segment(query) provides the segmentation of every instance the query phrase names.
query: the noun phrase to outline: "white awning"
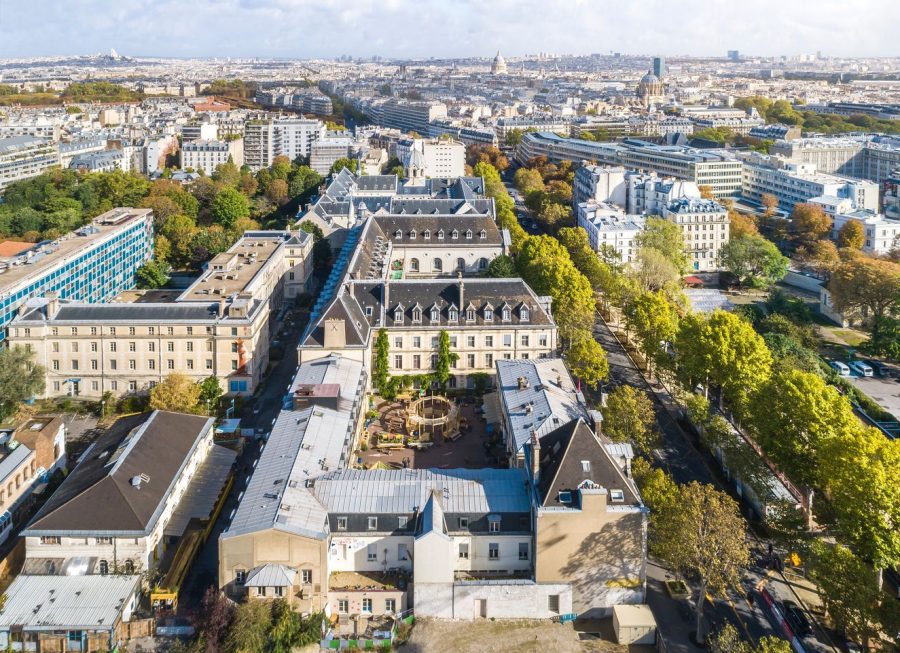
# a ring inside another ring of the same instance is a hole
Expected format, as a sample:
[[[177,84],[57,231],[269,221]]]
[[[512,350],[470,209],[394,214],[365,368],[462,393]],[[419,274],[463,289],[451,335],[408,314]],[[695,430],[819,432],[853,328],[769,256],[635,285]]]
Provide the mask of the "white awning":
[[[497,424],[501,422],[501,413],[498,393],[492,392],[493,393],[488,393],[483,396],[483,404],[484,416],[487,424]]]

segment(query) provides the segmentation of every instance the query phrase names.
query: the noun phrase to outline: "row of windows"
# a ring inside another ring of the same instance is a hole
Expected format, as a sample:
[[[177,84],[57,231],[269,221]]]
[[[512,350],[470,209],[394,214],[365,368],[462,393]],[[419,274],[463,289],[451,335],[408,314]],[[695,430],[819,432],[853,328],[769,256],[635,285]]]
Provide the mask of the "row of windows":
[[[156,327],[148,326],[145,335],[164,335],[161,328],[157,334]],[[110,326],[106,328],[106,334],[113,336],[119,335],[115,326]],[[100,328],[92,325],[89,329],[89,335],[94,336],[100,335]],[[79,336],[79,327],[71,327],[66,335]],[[50,336],[60,336],[60,328],[53,326],[50,330]],[[127,335],[133,336],[137,335],[137,327],[128,327]],[[214,334],[216,329],[210,325],[205,328],[205,334]],[[167,327],[165,335],[171,336],[175,334],[174,327]],[[194,328],[191,326],[186,326],[186,335],[194,335]],[[231,327],[231,336],[238,336],[238,327]],[[23,335],[30,336],[31,329],[26,327],[23,331]]]
[[[502,519],[499,515],[488,515],[489,532],[500,532]],[[379,520],[379,516],[368,516],[366,522],[368,531],[378,531]],[[341,531],[346,531],[348,527],[348,516],[338,516],[336,520],[336,530]],[[408,516],[401,515],[396,517],[396,529],[405,529],[409,526]],[[469,529],[470,521],[469,517],[463,516],[457,517],[457,523],[459,530]],[[381,522],[386,530],[394,530],[394,523],[385,523],[389,520],[395,519],[392,517],[382,517]],[[369,548],[370,559],[376,559],[372,556],[376,553],[375,545],[371,544]],[[406,544],[400,544],[400,553],[406,551]],[[398,555],[398,559],[404,560],[408,558],[404,555]],[[524,523],[520,526],[526,527]]]
[[[69,349],[73,353],[79,353],[80,343],[77,341],[72,341]],[[90,352],[97,352],[99,348],[99,343],[95,341],[88,342]],[[156,341],[147,341],[147,350],[150,352],[156,352]],[[60,353],[60,342],[51,342],[51,351],[54,353]],[[128,344],[128,352],[137,352],[137,343],[131,340]],[[175,342],[170,341],[166,343],[166,351],[171,352],[175,352]],[[194,342],[189,341],[185,343],[185,351],[190,352],[194,352]],[[109,352],[116,352],[118,347],[118,342],[114,341],[109,343]],[[206,341],[206,351],[213,351],[213,341]],[[237,344],[232,342],[232,351],[237,352]],[[25,336],[29,336],[30,329],[24,329]]]
[[[403,336],[398,335],[393,337],[393,345],[395,349],[403,349],[406,341]],[[422,348],[423,340],[421,336],[412,336],[410,340],[412,348],[417,349]],[[471,335],[466,337],[466,348],[477,348],[477,336]],[[491,349],[494,345],[494,335],[485,335],[483,338],[483,346]],[[513,342],[513,334],[503,334],[501,337],[503,346],[510,347]],[[529,334],[524,334],[520,335],[520,346],[529,347],[531,342]],[[538,335],[538,346],[543,347],[548,346],[548,335]],[[439,336],[432,336],[430,340],[430,349],[437,349],[439,345]],[[449,337],[450,342],[450,346],[453,350],[458,348],[458,337],[454,335]]]
[[[68,364],[67,371],[81,371],[79,359],[69,359]],[[106,366],[109,371],[114,371],[118,370],[118,361],[115,359],[110,359],[106,361]],[[51,369],[58,372],[62,369],[60,359],[51,359]],[[156,370],[156,359],[149,358],[144,361],[148,370]],[[130,370],[138,370],[138,363],[137,359],[129,359],[126,367]],[[172,370],[176,370],[175,359],[166,359],[165,364],[165,369]],[[99,363],[98,359],[91,359],[89,362],[89,369],[93,371],[99,370]],[[185,364],[187,370],[195,370],[195,361],[192,359],[186,359]],[[213,359],[205,359],[205,370],[214,370]],[[231,364],[232,371],[237,371],[239,364],[238,359],[232,359]]]
[[[422,271],[420,262],[418,258],[410,258],[409,268],[410,272],[418,272]],[[432,262],[432,272],[443,272],[443,261],[439,258],[435,257]],[[482,271],[488,268],[489,262],[487,258],[481,257],[477,263],[477,268]],[[466,259],[459,257],[456,262],[456,269],[461,271],[466,269]]]
[[[423,309],[417,305],[411,309],[411,319],[414,324],[422,321]],[[436,305],[428,310],[430,322],[440,322],[441,310]],[[527,323],[530,319],[530,311],[527,306],[523,305],[518,308],[519,320]],[[482,311],[483,321],[492,322],[496,311],[490,306],[486,306]],[[394,323],[403,323],[405,311],[403,306],[399,305],[394,310]],[[511,322],[512,309],[505,306],[500,309],[501,322]],[[455,322],[459,320],[459,310],[453,306],[448,309],[447,315],[450,322]],[[470,308],[465,311],[465,318],[467,322],[475,322],[477,315],[477,309]]]
[[[392,614],[396,612],[396,599],[388,598],[384,600],[384,614]],[[361,612],[369,614],[373,613],[373,599],[367,597],[362,599],[361,604]],[[342,614],[349,614],[349,599],[338,599],[338,612]]]
[[[423,240],[431,240],[431,231],[427,229],[422,232]],[[443,229],[436,231],[436,238],[441,241],[446,237]],[[473,230],[467,229],[464,233],[465,239],[470,240],[473,238]],[[460,235],[459,231],[455,229],[451,233],[451,240],[458,240]],[[409,239],[414,241],[417,237],[417,231],[413,229],[409,231]],[[483,229],[478,233],[479,239],[487,239],[487,231]],[[403,238],[403,230],[397,229],[394,235],[398,240]]]

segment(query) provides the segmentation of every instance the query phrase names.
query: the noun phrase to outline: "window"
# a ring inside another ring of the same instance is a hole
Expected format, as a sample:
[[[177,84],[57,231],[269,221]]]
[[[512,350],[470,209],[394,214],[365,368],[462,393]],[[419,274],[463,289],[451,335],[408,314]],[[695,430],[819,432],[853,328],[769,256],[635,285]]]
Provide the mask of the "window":
[[[448,320],[452,322],[454,322],[458,321],[458,310],[455,308],[450,308],[448,312]]]
[[[471,308],[470,308],[466,310],[466,320],[469,322],[473,322],[475,319],[475,310]]]
[[[591,468],[590,461],[586,460],[582,460],[581,463],[583,473],[584,472],[590,472]]]
[[[469,559],[469,543],[460,543],[459,548],[458,557],[461,559]]]
[[[208,371],[213,369],[213,360],[211,359],[206,359],[205,363],[205,367]]]
[[[424,230],[423,233],[423,239],[426,240],[430,240],[431,238],[431,234],[430,230]]]
[[[347,530],[348,518],[344,516],[337,518],[337,530],[343,530],[343,531]]]
[[[402,307],[397,307],[394,312],[394,321],[397,323],[402,323],[403,321],[403,311]]]
[[[443,268],[442,260],[439,258],[435,258],[433,261],[433,271],[436,272],[442,272]]]
[[[409,236],[410,240],[415,240],[417,236],[417,233],[415,229],[414,229],[409,232]]]
[[[117,343],[115,342],[110,342],[110,352],[115,353],[117,350]]]
[[[349,601],[346,599],[338,599],[338,612],[344,614],[349,613]]]
[[[54,370],[58,370],[60,369],[59,360],[54,360],[56,359],[52,360],[52,369]]]
[[[451,233],[451,239],[455,240],[458,239],[459,235],[459,234],[458,230],[454,229]]]
[[[413,339],[413,348],[421,348],[421,337],[419,336],[414,336]]]
[[[469,369],[475,368],[476,366],[476,359],[475,354],[468,354],[467,357],[467,365]]]
[[[58,536],[42,536],[40,539],[40,543],[43,545],[61,545],[61,538]]]
[[[79,343],[77,342],[73,342],[71,346],[72,346],[72,352],[74,353],[78,353],[79,349]]]
[[[437,233],[437,239],[439,240],[443,240],[444,238],[444,233],[443,229],[440,229]]]
[[[526,323],[529,319],[529,310],[527,307],[523,306],[520,309],[520,320]]]
[[[546,335],[542,335],[540,336],[539,337],[539,346],[544,347],[548,346],[548,338]]]
[[[367,561],[377,561],[377,549],[376,544],[369,544],[367,547]]]
[[[499,560],[499,543],[489,543],[489,547],[488,556],[490,560]]]
[[[521,346],[526,347],[528,347],[530,343],[530,339],[529,335],[522,335],[520,340],[521,344]]]
[[[150,359],[146,362],[148,363],[148,368],[152,370],[155,369],[155,361],[154,359]]]
[[[369,516],[367,519],[367,529],[370,530],[377,530],[377,521],[378,521],[377,517]]]
[[[129,391],[132,392],[136,392],[137,390],[137,381],[133,380],[129,382]]]
[[[476,347],[475,340],[475,336],[467,336],[467,347],[472,348]]]
[[[312,584],[312,569],[302,569],[301,572],[301,584]]]
[[[114,542],[112,537],[97,537],[95,540],[96,545],[110,545]]]
[[[459,517],[458,519],[459,529],[467,529],[469,525],[469,518],[467,517]]]
[[[408,517],[406,516],[399,516],[398,519],[398,528],[403,529],[407,528],[408,522]]]
[[[93,352],[97,352],[98,350],[98,343],[96,342],[91,342],[90,345],[90,351]]]
[[[419,272],[420,266],[419,260],[416,258],[412,258],[410,261],[410,271],[413,272]]]
[[[504,334],[503,337],[503,345],[507,347],[511,347],[512,345],[512,335],[510,334]]]
[[[372,613],[372,608],[373,602],[372,598],[362,598],[362,606],[361,611],[364,613]]]
[[[558,497],[558,502],[566,504],[572,504],[572,493],[568,491],[560,491]]]
[[[492,321],[493,319],[493,312],[492,308],[488,307],[487,306],[484,310],[484,320],[487,321]]]
[[[485,366],[488,367],[493,367],[493,354],[485,354]]]
[[[283,596],[284,588],[281,586],[275,586],[274,589],[274,593],[275,597],[281,597]]]
[[[488,347],[493,347],[493,336],[489,335],[485,337],[485,346]]]
[[[469,229],[465,231],[465,236],[467,240],[471,240],[473,236],[473,232]]]
[[[170,352],[174,352],[174,342],[172,341],[168,341],[167,344],[167,351]]]
[[[526,542],[520,542],[518,545],[518,560],[529,560],[529,544]]]
[[[614,489],[610,491],[610,497],[613,502],[624,502],[624,494],[623,490],[618,489]]]
[[[396,599],[385,599],[385,613],[389,614],[393,614],[396,610]]]
[[[400,349],[404,348],[403,347],[403,340],[402,336],[398,336],[394,338],[394,347]]]
[[[398,354],[396,355],[395,356],[394,365],[395,369],[403,369],[403,356],[399,354]]]
[[[172,370],[175,368],[175,363],[174,359],[168,359],[167,362],[167,369]]]
[[[438,322],[439,320],[439,309],[435,307],[434,306],[431,310],[430,315],[430,320],[433,322]]]
[[[394,235],[395,237],[395,239],[402,239],[402,230],[398,229],[399,230],[396,230]]]
[[[52,352],[57,353],[60,351],[59,344],[58,342],[53,342],[52,345]]]
[[[128,331],[129,333],[129,335],[135,335],[136,331],[135,327],[129,327]]]
[[[191,359],[190,359],[186,361],[187,367],[187,369],[192,370],[194,369],[194,361]]]
[[[109,574],[109,566],[108,561],[104,560],[99,560],[99,573],[104,576]]]
[[[257,596],[261,597],[265,597],[267,594],[267,587],[260,587],[258,588],[257,589]]]
[[[487,259],[483,257],[479,259],[478,264],[478,269],[482,271],[487,269],[489,264]]]
[[[246,578],[246,570],[235,570],[235,585],[242,586],[244,585]]]
[[[135,567],[134,562],[130,559],[126,559],[124,566],[124,570],[126,574],[134,574]]]
[[[408,552],[407,545],[401,542],[398,546],[398,554],[397,559],[400,561],[404,561],[408,560]]]
[[[413,363],[412,365],[413,369],[421,369],[421,355],[417,354],[413,355]]]
[[[489,532],[500,532],[501,518],[497,515],[492,515],[488,517],[489,523]]]
[[[463,258],[457,258],[456,268],[461,271],[465,270],[466,265],[465,264],[465,259]]]
[[[505,306],[502,310],[502,320],[505,322],[509,321],[511,317],[511,313],[509,308]]]

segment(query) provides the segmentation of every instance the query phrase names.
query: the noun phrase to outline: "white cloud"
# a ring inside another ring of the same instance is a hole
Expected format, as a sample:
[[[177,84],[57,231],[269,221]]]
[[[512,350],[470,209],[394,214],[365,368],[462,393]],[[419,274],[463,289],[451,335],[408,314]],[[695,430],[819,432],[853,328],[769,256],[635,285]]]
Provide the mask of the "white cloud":
[[[900,4],[894,0],[860,0],[850,4],[833,0],[759,0],[750,3],[727,0],[190,0],[0,0],[0,57],[92,53],[115,47],[119,52],[136,55],[332,57],[337,55],[407,57],[490,56],[497,48],[510,55],[544,51],[575,54],[602,53],[723,55],[728,48],[759,55],[792,54],[817,51],[840,56],[897,56],[896,26],[900,20]]]

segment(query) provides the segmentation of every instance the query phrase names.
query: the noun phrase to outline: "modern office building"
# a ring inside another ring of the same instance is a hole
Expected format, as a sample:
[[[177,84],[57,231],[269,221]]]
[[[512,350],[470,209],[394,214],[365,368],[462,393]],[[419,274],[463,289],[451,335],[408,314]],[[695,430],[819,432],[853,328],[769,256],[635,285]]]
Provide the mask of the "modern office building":
[[[244,162],[254,171],[270,166],[274,158],[281,155],[286,156],[293,161],[299,157],[310,157],[312,144],[319,139],[325,137],[325,125],[319,120],[299,118],[278,118],[269,120],[252,120],[246,123],[244,134]]]
[[[662,176],[691,181],[699,185],[709,186],[716,197],[725,197],[739,195],[741,187],[741,162],[725,150],[701,149],[678,146],[659,145],[636,139],[627,139],[620,143],[604,143],[564,138],[552,133],[536,132],[525,134],[516,149],[516,159],[523,164],[529,159],[536,156],[546,156],[551,162],[569,161],[580,163],[584,161],[609,166],[621,166],[630,170],[654,172]]]
[[[202,170],[207,174],[213,173],[219,165],[226,163],[231,160],[239,169],[244,163],[243,139],[238,138],[226,141],[206,140],[195,140],[184,142],[181,148],[181,169],[192,169],[196,171]]]
[[[309,157],[309,165],[318,173],[323,176],[328,175],[334,162],[342,158],[353,157],[355,143],[354,139],[347,136],[332,136],[318,139],[311,145]]]
[[[57,143],[49,139],[27,135],[19,135],[4,138],[0,138],[0,193],[13,182],[37,176],[52,167],[59,165],[59,153]]]
[[[118,208],[98,216],[89,224],[56,240],[33,244],[17,244],[16,251],[6,255],[0,249],[0,342],[6,337],[6,329],[16,314],[29,299],[42,297],[54,291],[60,299],[88,303],[105,302],[125,290],[134,288],[136,270],[153,255],[153,215],[151,209]]]
[[[380,124],[386,127],[399,129],[404,132],[415,132],[421,135],[429,134],[429,123],[434,120],[443,120],[447,118],[447,106],[440,102],[413,102],[396,99],[391,99],[381,105],[381,117]]]
[[[254,392],[268,365],[271,344],[277,324],[276,315],[286,297],[291,298],[304,291],[311,271],[312,236],[306,232],[248,231],[231,249],[211,259],[204,274],[172,301],[95,303],[67,300],[47,291],[27,303],[9,327],[10,344],[31,347],[46,376],[45,396],[67,395],[100,398],[108,391],[116,395],[145,392],[176,370],[197,381],[214,375],[229,395],[249,395]]]
[[[866,135],[854,136],[815,137],[800,138],[789,141],[777,141],[771,149],[771,153],[783,156],[795,162],[814,164],[818,171],[828,174],[838,174],[880,183],[891,176],[892,172],[900,167],[900,138],[894,136]]]
[[[874,182],[818,172],[814,163],[795,163],[780,157],[755,153],[741,155],[743,163],[742,184],[743,198],[759,204],[763,194],[773,195],[778,199],[780,209],[790,212],[796,204],[806,202],[813,198],[822,196],[850,199],[855,209],[863,209],[877,211],[879,207],[879,186]]]
[[[665,77],[667,73],[665,57],[658,56],[652,58],[652,72],[657,78],[661,79]]]

